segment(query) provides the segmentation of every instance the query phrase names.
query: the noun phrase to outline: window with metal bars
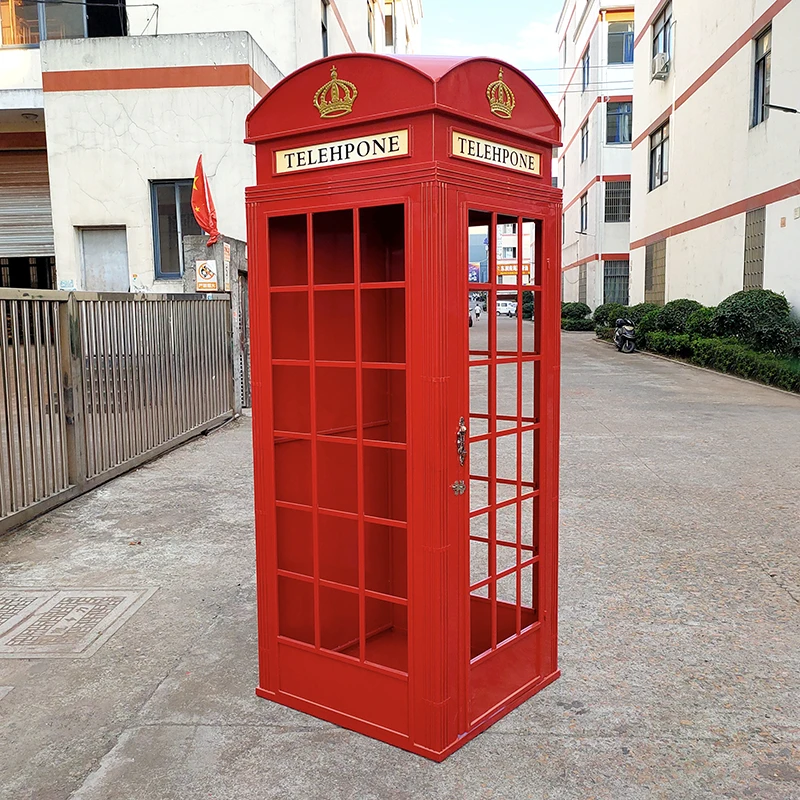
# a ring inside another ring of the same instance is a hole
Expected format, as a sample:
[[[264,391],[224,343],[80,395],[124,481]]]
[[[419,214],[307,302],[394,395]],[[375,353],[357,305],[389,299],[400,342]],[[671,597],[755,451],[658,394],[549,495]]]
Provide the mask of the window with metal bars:
[[[652,303],[663,306],[665,302],[666,269],[666,240],[662,240],[646,247],[645,266],[645,302]]]
[[[587,48],[582,58],[582,91],[586,91],[590,82],[590,49],[588,45]]]
[[[770,100],[771,66],[771,28],[769,28],[755,40],[755,63],[753,105],[751,126],[755,126],[766,120],[769,116],[768,104]]]
[[[578,287],[579,291],[578,302],[583,303],[587,303],[587,264],[579,265],[579,278]]]
[[[625,181],[605,182],[605,222],[630,222],[630,193],[631,181]]]
[[[631,144],[632,117],[632,102],[609,102],[607,105],[607,144]]]
[[[650,166],[649,187],[651,191],[667,182],[669,177],[669,146],[670,124],[668,121],[650,136]]]
[[[629,260],[612,260],[604,262],[604,303],[617,303],[628,306],[629,300]]]
[[[746,290],[763,288],[766,207],[762,207],[747,212],[745,224],[744,271],[743,282],[743,289]]]
[[[327,57],[329,53],[328,42],[328,10],[329,0],[321,0],[321,31],[322,53],[322,57]]]
[[[632,21],[614,22],[609,23],[608,28],[608,64],[632,64],[634,55],[634,23]]]
[[[589,150],[589,124],[588,121],[581,127],[581,163],[585,162],[588,156]]]

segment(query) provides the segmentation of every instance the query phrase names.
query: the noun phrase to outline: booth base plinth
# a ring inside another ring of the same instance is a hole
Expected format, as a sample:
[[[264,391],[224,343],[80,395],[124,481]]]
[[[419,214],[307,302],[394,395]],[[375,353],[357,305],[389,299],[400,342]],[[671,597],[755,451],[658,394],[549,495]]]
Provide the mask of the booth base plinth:
[[[549,675],[523,687],[473,723],[472,727],[441,751],[434,751],[414,743],[409,737],[358,718],[285,692],[272,692],[259,687],[255,688],[257,696],[308,714],[347,729],[394,746],[437,762],[441,762],[503,717],[560,677],[561,671],[557,670]]]

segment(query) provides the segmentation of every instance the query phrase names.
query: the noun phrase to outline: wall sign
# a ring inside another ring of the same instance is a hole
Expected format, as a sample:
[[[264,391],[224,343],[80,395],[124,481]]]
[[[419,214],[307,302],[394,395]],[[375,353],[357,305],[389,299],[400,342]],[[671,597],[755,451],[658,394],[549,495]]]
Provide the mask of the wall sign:
[[[196,272],[196,292],[214,292],[218,291],[219,285],[216,260],[198,260],[195,262]]]
[[[408,155],[408,129],[388,132],[330,142],[322,143],[300,148],[275,151],[275,174],[283,174],[330,166],[349,164]]]
[[[503,144],[482,139],[453,130],[452,137],[452,156],[538,176],[541,176],[541,159],[540,154],[523,150]]]

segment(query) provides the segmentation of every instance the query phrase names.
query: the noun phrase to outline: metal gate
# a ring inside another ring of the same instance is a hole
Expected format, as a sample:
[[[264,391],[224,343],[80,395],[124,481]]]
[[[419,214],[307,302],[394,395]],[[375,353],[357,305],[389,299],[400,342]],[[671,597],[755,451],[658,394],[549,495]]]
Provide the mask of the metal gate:
[[[241,397],[241,404],[243,408],[251,407],[250,346],[249,300],[248,281],[248,273],[240,271],[238,279],[239,285],[239,321],[241,342],[240,353]]]

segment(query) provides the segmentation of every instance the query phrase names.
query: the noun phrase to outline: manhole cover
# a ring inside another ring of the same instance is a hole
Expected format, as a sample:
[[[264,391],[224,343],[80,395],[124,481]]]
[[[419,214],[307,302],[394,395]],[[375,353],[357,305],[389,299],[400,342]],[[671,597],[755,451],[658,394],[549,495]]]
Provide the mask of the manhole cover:
[[[40,592],[34,590],[13,589],[0,591],[0,658],[20,658],[89,657],[106,641],[142,606],[155,590],[127,590],[87,589]],[[28,598],[28,605],[23,605],[24,598]]]

